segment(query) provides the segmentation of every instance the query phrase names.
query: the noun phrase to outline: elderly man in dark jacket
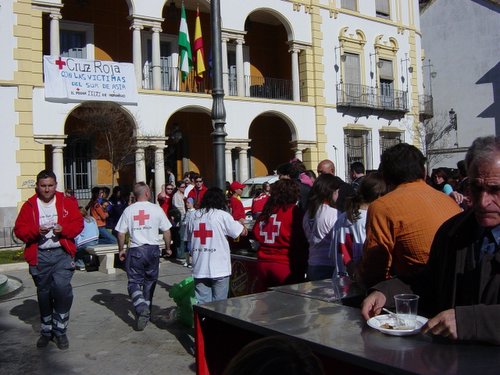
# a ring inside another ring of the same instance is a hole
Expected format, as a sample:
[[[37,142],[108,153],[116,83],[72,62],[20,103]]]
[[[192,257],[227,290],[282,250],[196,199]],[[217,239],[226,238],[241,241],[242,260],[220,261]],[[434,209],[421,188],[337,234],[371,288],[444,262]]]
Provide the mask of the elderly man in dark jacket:
[[[367,319],[380,313],[383,306],[393,306],[393,296],[398,293],[415,293],[421,296],[421,312],[431,318],[422,328],[423,332],[460,341],[477,341],[500,345],[500,252],[498,251],[500,242],[500,137],[491,136],[476,139],[468,151],[466,158],[467,169],[470,180],[473,204],[472,210],[466,211],[453,217],[443,224],[436,234],[431,249],[429,260],[423,271],[411,280],[393,279],[375,285],[372,293],[363,301],[362,314]]]

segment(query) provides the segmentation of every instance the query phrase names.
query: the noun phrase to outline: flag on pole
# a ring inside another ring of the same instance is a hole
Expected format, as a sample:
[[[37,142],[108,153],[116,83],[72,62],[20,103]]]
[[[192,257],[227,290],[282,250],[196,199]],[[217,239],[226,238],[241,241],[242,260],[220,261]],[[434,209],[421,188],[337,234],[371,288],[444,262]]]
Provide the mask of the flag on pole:
[[[195,25],[194,46],[194,58],[196,65],[196,78],[200,81],[203,77],[203,73],[205,72],[204,55],[203,39],[202,34],[200,18],[199,13],[199,8],[197,8],[197,12]]]
[[[180,59],[180,65],[179,63],[181,73],[182,81],[184,81],[189,74],[193,66],[192,61],[192,55],[190,42],[185,10],[184,3],[182,3],[181,12],[181,16],[179,33],[178,40]]]

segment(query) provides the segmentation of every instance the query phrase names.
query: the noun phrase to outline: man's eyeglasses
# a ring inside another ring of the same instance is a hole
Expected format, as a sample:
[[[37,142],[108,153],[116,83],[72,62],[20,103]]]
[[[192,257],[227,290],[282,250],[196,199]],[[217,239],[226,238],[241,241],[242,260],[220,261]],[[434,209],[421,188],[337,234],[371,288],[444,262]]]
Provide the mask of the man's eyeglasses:
[[[183,185],[179,186],[179,188],[185,188],[186,186],[187,185]]]
[[[194,182],[198,183],[202,183],[204,181],[202,180],[197,180]]]
[[[173,188],[166,188],[166,190],[173,190]]]

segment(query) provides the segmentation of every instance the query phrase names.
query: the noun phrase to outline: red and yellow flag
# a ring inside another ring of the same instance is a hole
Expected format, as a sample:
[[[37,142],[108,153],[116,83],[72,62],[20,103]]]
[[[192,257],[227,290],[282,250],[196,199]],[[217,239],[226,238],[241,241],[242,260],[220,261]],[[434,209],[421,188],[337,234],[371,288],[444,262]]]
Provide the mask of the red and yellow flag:
[[[199,8],[197,8],[197,12],[195,24],[194,48],[194,56],[196,71],[196,78],[200,81],[203,77],[203,73],[205,72],[204,55],[203,41],[202,34],[201,25],[199,13]]]

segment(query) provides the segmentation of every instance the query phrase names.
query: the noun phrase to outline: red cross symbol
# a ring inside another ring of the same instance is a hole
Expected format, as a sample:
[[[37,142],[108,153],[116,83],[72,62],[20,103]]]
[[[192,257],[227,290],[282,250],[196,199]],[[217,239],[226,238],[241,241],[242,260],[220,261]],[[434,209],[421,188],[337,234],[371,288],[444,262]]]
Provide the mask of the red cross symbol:
[[[282,223],[276,220],[277,215],[275,214],[274,214],[269,217],[267,224],[263,221],[260,222],[260,235],[264,237],[264,243],[274,243],[276,238],[279,234],[280,228]],[[264,230],[264,228],[266,225],[268,229]]]
[[[133,216],[133,220],[136,221],[138,221],[140,226],[144,225],[146,220],[150,218],[150,216],[149,214],[145,214],[144,210],[139,210],[139,214],[135,216]]]
[[[55,64],[58,65],[59,69],[60,70],[61,70],[64,68],[62,67],[66,65],[66,62],[61,59],[61,57],[59,57],[59,59],[55,61]]]
[[[206,243],[206,238],[210,238],[213,237],[213,232],[212,230],[208,230],[206,229],[206,225],[205,223],[201,223],[199,224],[199,228],[198,230],[194,230],[193,235],[194,233],[194,237],[200,238],[200,243],[203,245],[207,244]]]

